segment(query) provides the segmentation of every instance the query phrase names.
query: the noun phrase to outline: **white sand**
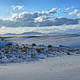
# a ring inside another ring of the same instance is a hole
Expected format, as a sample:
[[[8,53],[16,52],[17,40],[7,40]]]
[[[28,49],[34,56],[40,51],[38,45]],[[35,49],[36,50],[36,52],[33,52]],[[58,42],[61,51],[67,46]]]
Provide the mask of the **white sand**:
[[[6,64],[8,65],[4,64],[5,65],[1,64],[0,67],[0,80],[80,80],[80,56],[64,56],[62,57],[48,58],[43,60],[32,62],[16,63],[18,64],[14,63],[16,64]]]

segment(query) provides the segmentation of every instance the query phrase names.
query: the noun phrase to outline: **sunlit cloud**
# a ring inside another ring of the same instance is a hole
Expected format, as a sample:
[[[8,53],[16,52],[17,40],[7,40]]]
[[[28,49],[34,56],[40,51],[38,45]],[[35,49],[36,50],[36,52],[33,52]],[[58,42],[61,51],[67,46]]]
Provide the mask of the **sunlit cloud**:
[[[20,5],[15,5],[17,6],[12,6],[12,9],[15,10],[24,10],[24,6]]]
[[[80,10],[76,9],[75,10],[69,13],[69,15],[73,15],[79,13],[79,11]]]

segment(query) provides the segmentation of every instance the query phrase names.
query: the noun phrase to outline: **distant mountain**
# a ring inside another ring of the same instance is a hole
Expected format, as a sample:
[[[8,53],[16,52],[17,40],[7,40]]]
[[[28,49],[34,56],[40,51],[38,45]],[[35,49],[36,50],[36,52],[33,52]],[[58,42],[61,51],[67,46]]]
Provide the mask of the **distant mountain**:
[[[80,32],[75,33],[79,35],[80,35]]]
[[[39,32],[25,32],[23,33],[18,34],[14,33],[8,33],[3,35],[21,35],[32,34],[43,34]]]
[[[25,32],[21,34],[24,34],[22,35],[29,34],[43,34],[39,32]]]
[[[58,32],[60,33],[56,32],[51,32],[47,34],[54,35],[71,35],[80,36],[80,32],[69,33],[69,32],[62,33]]]
[[[45,35],[63,35],[76,36],[80,36],[80,32],[74,33],[65,33],[67,32],[63,33],[59,33],[55,32],[46,33],[34,32],[26,32],[22,33],[18,33],[20,34],[12,33],[8,33],[3,35],[42,35],[40,34]]]
[[[8,34],[3,34],[6,35],[18,35],[14,33],[6,33]]]

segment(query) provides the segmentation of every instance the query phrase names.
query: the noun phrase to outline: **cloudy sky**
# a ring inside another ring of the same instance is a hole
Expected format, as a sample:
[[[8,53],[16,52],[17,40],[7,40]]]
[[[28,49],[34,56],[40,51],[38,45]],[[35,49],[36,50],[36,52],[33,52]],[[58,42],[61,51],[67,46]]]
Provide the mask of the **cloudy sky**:
[[[34,31],[32,32],[36,32],[51,33],[49,32],[53,33],[55,32],[62,33],[60,32],[67,33],[65,32],[69,33],[73,33],[75,32],[75,33],[80,31],[80,5],[79,7],[80,0],[1,0],[0,3],[0,34],[11,33],[17,33],[30,32]]]

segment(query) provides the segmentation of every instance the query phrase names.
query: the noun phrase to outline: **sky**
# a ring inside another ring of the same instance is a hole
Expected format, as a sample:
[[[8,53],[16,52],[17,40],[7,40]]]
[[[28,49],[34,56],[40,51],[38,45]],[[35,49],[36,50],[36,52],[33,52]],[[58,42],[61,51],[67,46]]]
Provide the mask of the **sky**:
[[[17,33],[30,32],[34,31],[32,32],[40,32],[44,33],[44,32],[48,33],[52,32],[50,33],[59,32],[68,33],[73,32],[71,33],[75,32],[79,32],[80,28],[80,5],[79,7],[80,0],[0,0],[0,34],[11,33]]]

